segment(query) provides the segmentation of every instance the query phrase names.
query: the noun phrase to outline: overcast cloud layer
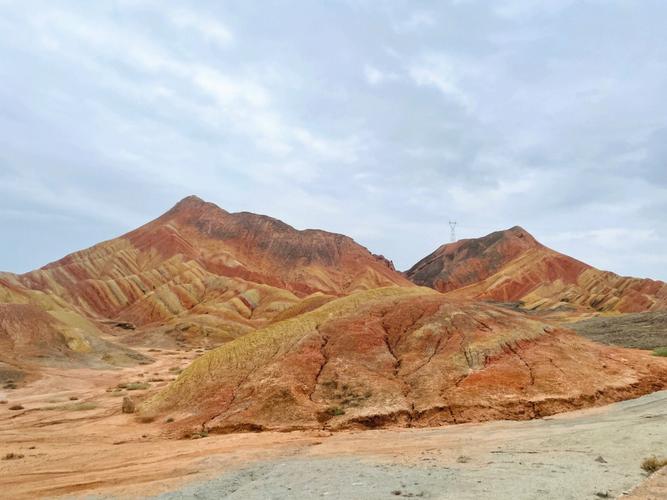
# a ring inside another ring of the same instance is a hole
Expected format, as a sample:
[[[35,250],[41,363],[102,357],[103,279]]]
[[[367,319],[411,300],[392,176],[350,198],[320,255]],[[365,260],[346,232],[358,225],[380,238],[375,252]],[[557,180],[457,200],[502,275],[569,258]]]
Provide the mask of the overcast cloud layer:
[[[0,1],[0,270],[23,272],[143,224],[191,193],[228,209],[270,214],[298,228],[314,227],[348,234],[375,252],[387,255],[403,270],[449,238],[448,219],[458,220],[458,237],[474,237],[516,225],[523,226],[545,244],[597,266],[623,274],[667,278],[667,3],[661,0],[625,1],[487,0],[302,2],[28,1]]]

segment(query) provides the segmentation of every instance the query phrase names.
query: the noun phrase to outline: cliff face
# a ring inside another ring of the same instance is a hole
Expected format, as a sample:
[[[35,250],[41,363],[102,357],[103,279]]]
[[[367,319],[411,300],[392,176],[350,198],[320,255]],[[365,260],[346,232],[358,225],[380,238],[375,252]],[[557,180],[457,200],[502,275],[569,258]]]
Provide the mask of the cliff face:
[[[456,243],[444,245],[412,267],[406,274],[414,283],[431,287],[455,297],[506,302],[523,302],[526,307],[532,309],[551,309],[564,306],[582,310],[628,312],[638,312],[667,309],[667,284],[655,280],[622,277],[612,273],[598,270],[584,263],[543,246],[522,228],[515,227],[508,230],[496,232],[478,239],[462,240]]]

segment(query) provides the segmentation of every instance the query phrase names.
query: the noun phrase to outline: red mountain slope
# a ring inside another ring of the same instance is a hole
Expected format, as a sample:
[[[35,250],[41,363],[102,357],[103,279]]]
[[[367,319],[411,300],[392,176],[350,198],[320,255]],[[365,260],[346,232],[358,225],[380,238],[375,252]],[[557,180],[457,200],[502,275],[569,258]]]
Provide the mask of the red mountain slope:
[[[610,272],[601,271],[579,261],[543,246],[521,227],[515,227],[508,230],[492,233],[482,238],[463,240],[442,246],[413,266],[406,274],[416,284],[431,287],[455,297],[508,302],[523,301],[526,307],[532,309],[551,309],[566,305],[582,310],[636,312],[667,309],[667,284],[654,280],[622,277]]]
[[[78,252],[18,278],[22,286],[59,297],[89,317],[131,322],[140,325],[169,323],[181,329],[212,331],[232,338],[253,329],[283,310],[296,304],[304,297],[317,292],[339,296],[355,290],[391,285],[412,286],[385,258],[374,255],[348,237],[319,230],[300,231],[273,218],[247,213],[231,213],[191,195],[159,218],[125,235]]]
[[[379,427],[387,425],[426,426],[493,419],[527,419],[631,397],[667,387],[667,360],[639,352],[594,344],[569,331],[556,328],[506,309],[481,303],[454,300],[426,288],[391,288],[359,292],[327,303],[314,310],[274,324],[223,345],[194,361],[173,383],[142,406],[144,417],[169,416],[176,420],[168,429],[183,432],[205,428],[213,432],[273,429]]]

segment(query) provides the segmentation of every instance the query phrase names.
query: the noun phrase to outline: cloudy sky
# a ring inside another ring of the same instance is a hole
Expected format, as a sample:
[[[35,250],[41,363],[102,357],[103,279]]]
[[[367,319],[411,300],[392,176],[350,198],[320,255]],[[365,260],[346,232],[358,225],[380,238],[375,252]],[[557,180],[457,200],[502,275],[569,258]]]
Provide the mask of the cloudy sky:
[[[162,213],[182,197],[193,193],[230,211],[244,210],[272,215],[298,228],[314,227],[347,234],[404,269],[449,238],[448,220],[458,220],[458,237],[474,237],[520,224],[547,245],[598,266],[625,274],[667,279],[667,5],[663,0],[444,0],[435,2],[358,0],[338,1],[68,1],[0,1],[0,270],[23,272],[133,228]]]

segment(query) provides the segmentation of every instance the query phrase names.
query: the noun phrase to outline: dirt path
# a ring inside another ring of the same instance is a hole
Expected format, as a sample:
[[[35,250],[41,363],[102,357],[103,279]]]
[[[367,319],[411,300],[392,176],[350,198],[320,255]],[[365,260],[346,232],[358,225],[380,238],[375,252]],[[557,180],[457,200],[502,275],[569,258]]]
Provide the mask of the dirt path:
[[[37,496],[136,497],[173,493],[166,498],[369,498],[392,498],[409,497],[466,499],[595,498],[597,493],[617,496],[639,484],[644,478],[638,464],[650,454],[667,454],[667,391],[609,406],[532,421],[470,424],[433,429],[402,429],[336,433],[306,432],[222,435],[195,440],[166,440],[158,423],[143,424],[120,412],[121,396],[128,391],[106,392],[119,383],[155,379],[147,393],[167,383],[177,369],[196,356],[195,352],[164,351],[147,353],[157,359],[152,365],[113,371],[77,370],[64,371],[50,370],[37,384],[1,395],[10,404],[0,406],[0,456],[13,452],[25,457],[0,461],[0,496],[11,498],[33,498]],[[21,403],[26,409],[10,412],[9,405]],[[82,402],[87,409],[73,409]]]

